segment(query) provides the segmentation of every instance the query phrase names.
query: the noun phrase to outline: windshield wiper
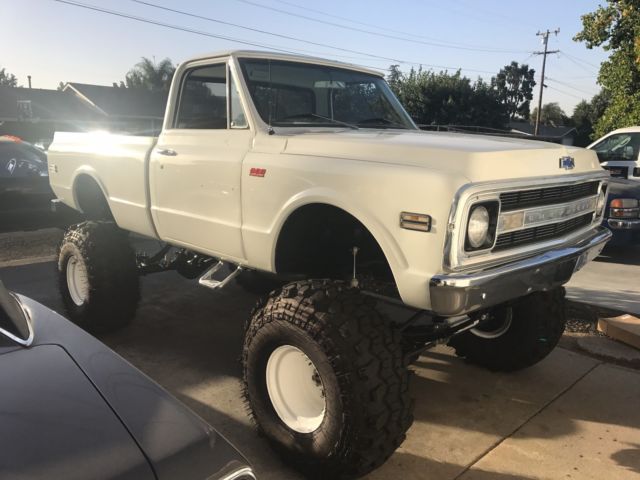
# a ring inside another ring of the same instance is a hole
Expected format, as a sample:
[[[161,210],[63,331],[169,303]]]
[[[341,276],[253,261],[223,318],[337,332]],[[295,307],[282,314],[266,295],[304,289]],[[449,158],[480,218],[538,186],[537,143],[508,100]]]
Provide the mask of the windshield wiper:
[[[314,113],[310,113],[309,115],[314,117],[319,118],[333,122],[331,123],[342,125],[352,129],[358,130],[360,128],[356,125],[352,124],[338,120],[320,115]]]
[[[344,126],[353,129],[357,130],[360,128],[356,125],[352,124],[321,115],[314,113],[309,112],[309,113],[294,115],[280,119],[278,119],[278,122],[286,122],[287,120],[298,119],[308,117],[313,117],[322,119],[330,122],[334,124]]]
[[[407,126],[390,120],[382,117],[378,117],[372,118],[362,120],[358,122],[358,125],[362,127],[366,126],[371,127],[387,127],[403,129],[407,129]]]

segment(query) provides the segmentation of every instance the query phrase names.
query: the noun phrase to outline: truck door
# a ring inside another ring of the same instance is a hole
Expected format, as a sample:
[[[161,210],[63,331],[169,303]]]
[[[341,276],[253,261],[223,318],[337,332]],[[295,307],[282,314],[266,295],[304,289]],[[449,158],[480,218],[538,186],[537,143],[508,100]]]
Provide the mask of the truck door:
[[[204,64],[200,63],[184,71],[177,95],[171,94],[174,105],[172,117],[166,119],[164,128],[150,157],[150,184],[151,210],[159,236],[165,241],[223,258],[244,259],[241,231],[241,197],[240,186],[242,162],[251,145],[252,135],[244,115],[235,83],[226,62]]]

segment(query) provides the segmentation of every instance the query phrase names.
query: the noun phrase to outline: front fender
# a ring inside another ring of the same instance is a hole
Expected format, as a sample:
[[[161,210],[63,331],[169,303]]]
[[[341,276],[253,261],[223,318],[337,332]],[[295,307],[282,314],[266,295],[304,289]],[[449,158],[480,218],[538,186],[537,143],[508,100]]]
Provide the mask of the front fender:
[[[272,269],[275,265],[275,258],[278,238],[286,221],[292,213],[304,206],[312,204],[324,204],[336,207],[350,214],[363,224],[379,244],[391,268],[394,273],[408,267],[407,260],[394,236],[387,226],[378,218],[373,211],[353,198],[349,198],[341,192],[333,189],[322,187],[316,187],[301,192],[289,199],[282,207],[270,228],[272,241],[271,248],[271,261]]]
[[[287,219],[298,209],[309,204],[326,204],[344,210],[362,223],[377,241],[391,268],[403,301],[418,308],[429,308],[428,279],[442,268],[444,240],[451,204],[456,191],[468,181],[465,177],[414,166],[402,166],[345,159],[264,153],[252,153],[246,158],[242,178],[243,224],[242,229],[247,264],[254,268],[274,272],[278,237]],[[431,232],[419,232],[400,228],[399,215],[403,211],[427,214],[433,218]],[[266,176],[258,178],[250,175],[250,167],[265,168]]]

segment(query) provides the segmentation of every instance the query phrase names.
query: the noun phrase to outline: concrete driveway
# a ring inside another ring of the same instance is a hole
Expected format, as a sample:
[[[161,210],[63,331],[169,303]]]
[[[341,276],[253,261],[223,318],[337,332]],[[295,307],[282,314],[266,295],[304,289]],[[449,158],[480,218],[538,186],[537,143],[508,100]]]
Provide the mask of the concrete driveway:
[[[567,297],[573,300],[629,313],[640,316],[640,247],[607,247],[597,260],[586,265],[581,271],[577,272],[567,285]]]
[[[448,348],[440,347],[426,353],[416,364],[412,391],[416,400],[415,421],[404,444],[384,466],[370,475],[370,479],[498,479],[637,479],[640,475],[640,372],[610,365],[560,348],[536,367],[514,374],[496,374],[468,365],[456,358]],[[143,297],[136,320],[128,329],[100,338],[107,344],[170,391],[223,433],[247,455],[262,479],[294,479],[300,477],[275,456],[264,440],[254,434],[239,394],[241,327],[256,299],[233,285],[220,292],[205,290],[171,272],[143,278]],[[1,268],[0,277],[11,289],[29,296],[60,312],[61,306],[55,285],[54,263],[49,262]]]

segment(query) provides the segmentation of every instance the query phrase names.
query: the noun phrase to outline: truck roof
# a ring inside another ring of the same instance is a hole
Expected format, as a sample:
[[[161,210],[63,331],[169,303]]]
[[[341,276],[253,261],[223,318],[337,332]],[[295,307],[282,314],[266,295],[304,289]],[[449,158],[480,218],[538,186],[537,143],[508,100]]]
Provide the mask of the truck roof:
[[[632,126],[628,127],[617,129],[609,133],[629,133],[640,132],[640,126]]]
[[[277,60],[292,61],[319,65],[323,65],[362,72],[382,77],[384,77],[384,73],[374,69],[353,64],[304,55],[299,55],[269,51],[249,50],[239,50],[225,50],[199,55],[186,59],[183,63],[229,56],[237,58],[261,58]]]

